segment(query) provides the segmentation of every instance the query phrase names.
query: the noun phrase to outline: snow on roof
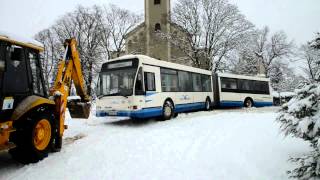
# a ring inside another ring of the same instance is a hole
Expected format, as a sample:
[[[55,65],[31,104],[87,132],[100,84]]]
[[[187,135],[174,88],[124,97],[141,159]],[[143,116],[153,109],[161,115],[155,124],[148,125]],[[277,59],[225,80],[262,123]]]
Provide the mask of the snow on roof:
[[[34,46],[39,47],[42,49],[44,48],[44,45],[41,43],[31,38],[23,37],[7,32],[3,31],[0,30],[0,38],[3,37],[5,41],[6,39],[11,40],[17,42],[22,43],[26,45]]]
[[[291,97],[297,94],[293,92],[280,92],[280,96],[283,97]],[[275,91],[274,91],[270,94],[274,97],[280,98],[279,97],[279,92]]]

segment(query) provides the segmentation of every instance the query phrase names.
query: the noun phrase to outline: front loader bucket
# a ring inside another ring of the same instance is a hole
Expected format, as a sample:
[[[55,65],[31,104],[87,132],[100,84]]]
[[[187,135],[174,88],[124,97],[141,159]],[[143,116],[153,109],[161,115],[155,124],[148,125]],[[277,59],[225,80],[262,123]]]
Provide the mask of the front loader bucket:
[[[87,119],[89,118],[90,113],[90,109],[91,105],[88,103],[81,102],[69,101],[68,103],[68,107],[70,114],[72,118]]]

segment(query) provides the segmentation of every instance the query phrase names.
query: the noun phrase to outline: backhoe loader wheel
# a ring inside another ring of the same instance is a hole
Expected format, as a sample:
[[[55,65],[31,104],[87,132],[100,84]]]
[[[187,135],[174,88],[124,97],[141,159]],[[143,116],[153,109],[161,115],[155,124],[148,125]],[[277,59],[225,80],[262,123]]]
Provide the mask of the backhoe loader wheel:
[[[54,131],[54,127],[52,124],[52,118],[54,117],[44,113],[42,114],[34,115],[21,124],[19,128],[20,130],[15,133],[14,141],[17,146],[15,149],[10,150],[10,153],[14,159],[24,164],[35,163],[39,161],[48,156],[48,153],[52,145]]]

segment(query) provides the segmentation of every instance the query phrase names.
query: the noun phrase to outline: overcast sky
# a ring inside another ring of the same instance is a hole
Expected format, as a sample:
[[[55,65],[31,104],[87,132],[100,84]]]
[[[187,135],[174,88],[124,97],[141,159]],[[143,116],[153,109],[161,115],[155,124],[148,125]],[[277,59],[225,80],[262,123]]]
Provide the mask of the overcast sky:
[[[249,20],[259,27],[263,27],[264,25],[268,25],[272,31],[283,30],[289,35],[289,38],[293,39],[298,43],[303,43],[311,39],[316,31],[320,31],[320,0],[231,0],[232,3],[236,3],[242,13],[246,15]],[[65,13],[71,11],[79,4],[85,6],[90,6],[96,4],[105,4],[112,3],[121,7],[126,8],[138,13],[143,13],[144,0],[1,0],[0,7],[0,30],[9,32],[23,36],[32,36],[39,31],[52,25],[56,19],[57,19]]]

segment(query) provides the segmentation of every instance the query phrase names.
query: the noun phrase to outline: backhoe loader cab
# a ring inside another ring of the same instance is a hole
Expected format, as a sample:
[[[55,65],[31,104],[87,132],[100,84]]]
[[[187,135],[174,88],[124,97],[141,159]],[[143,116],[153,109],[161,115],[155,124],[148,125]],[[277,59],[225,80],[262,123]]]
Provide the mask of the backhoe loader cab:
[[[13,111],[21,101],[27,97],[34,95],[42,97],[47,97],[47,92],[45,88],[42,73],[42,71],[39,59],[39,53],[44,50],[42,47],[36,44],[33,44],[27,41],[23,42],[12,39],[7,36],[0,35],[0,122],[10,119],[13,113]]]

